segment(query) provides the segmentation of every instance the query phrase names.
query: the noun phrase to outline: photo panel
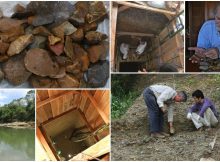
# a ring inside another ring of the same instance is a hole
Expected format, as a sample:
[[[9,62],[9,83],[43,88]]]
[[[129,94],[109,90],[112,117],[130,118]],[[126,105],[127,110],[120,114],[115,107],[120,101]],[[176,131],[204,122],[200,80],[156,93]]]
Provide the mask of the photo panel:
[[[218,74],[145,74],[134,75],[118,74],[112,75],[112,87],[111,92],[112,96],[111,107],[111,160],[116,161],[179,161],[220,160],[218,147],[219,143],[218,135],[219,129],[219,116],[220,78]]]
[[[184,13],[184,1],[146,1],[142,2],[134,1],[125,2],[119,1],[113,1],[111,7],[111,68],[112,72],[184,72],[184,25],[185,20]]]
[[[39,161],[51,160],[56,161],[76,161],[99,160],[110,160],[110,128],[109,130],[110,122],[110,90],[37,90],[36,117],[36,160]]]
[[[0,89],[0,161],[35,161],[35,90],[21,89]]]
[[[109,77],[109,2],[107,1],[56,1],[1,1],[0,8],[1,13],[0,17],[0,64],[2,67],[2,71],[0,71],[0,76],[4,81],[0,85],[3,88],[17,87],[22,88],[109,88],[110,81]]]

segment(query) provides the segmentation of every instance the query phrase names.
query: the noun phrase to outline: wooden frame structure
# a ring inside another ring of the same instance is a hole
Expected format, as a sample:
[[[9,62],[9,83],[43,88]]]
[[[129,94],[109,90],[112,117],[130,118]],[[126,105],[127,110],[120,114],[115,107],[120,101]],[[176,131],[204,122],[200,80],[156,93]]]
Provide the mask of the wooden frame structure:
[[[78,113],[80,118],[85,124],[77,128],[77,130],[88,128],[92,132],[104,124],[109,124],[110,100],[110,96],[109,98],[110,92],[107,90],[93,90],[89,91],[85,90],[80,91],[62,90],[37,90],[36,97],[37,104],[36,108],[37,116],[36,118],[37,122],[37,129],[36,131],[37,137],[44,149],[50,160],[60,160],[56,154],[54,148],[50,144],[49,140],[45,134],[45,132],[42,126],[73,111]],[[108,156],[110,149],[110,141],[109,130],[104,132],[101,136],[94,136],[97,143],[93,146],[89,147],[84,153],[78,153],[81,154],[76,156],[78,157],[74,157],[70,160],[86,160],[91,160],[94,158],[105,155],[103,158]],[[101,148],[99,143],[103,143]],[[79,156],[83,154],[87,156]]]
[[[163,9],[156,8],[149,6],[145,3],[140,1],[112,1],[110,7],[111,5],[111,63],[111,70],[116,72],[120,71],[120,63],[139,62],[146,62],[147,68],[157,69],[159,64],[169,63],[176,62],[178,65],[181,72],[184,68],[184,52],[183,48],[184,40],[177,32],[173,39],[171,37],[163,42],[164,33],[168,33],[168,36],[170,36],[168,29],[168,25],[173,24],[171,25],[175,26],[174,22],[172,22],[177,15],[178,17],[180,12],[176,11],[171,11]],[[117,24],[119,20],[118,15],[132,8],[134,9],[147,11],[165,15],[170,22],[166,25],[164,23],[164,29],[157,35],[153,33],[147,33],[139,32],[135,31],[131,32],[119,30]],[[150,51],[154,57],[149,56],[143,57],[140,59],[132,59],[122,60],[120,56],[116,53],[119,53],[117,46],[118,40],[117,42],[117,37],[125,35],[129,36],[144,37],[148,37],[152,40],[152,44],[154,44],[153,50]],[[171,47],[168,46],[173,46]]]

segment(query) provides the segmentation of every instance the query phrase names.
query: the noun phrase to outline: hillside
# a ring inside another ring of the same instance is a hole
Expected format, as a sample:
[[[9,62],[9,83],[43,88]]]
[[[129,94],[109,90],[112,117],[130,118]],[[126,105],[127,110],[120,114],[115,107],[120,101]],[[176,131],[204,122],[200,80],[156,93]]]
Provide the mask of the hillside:
[[[189,100],[185,103],[181,103],[175,104],[174,117],[174,125],[176,129],[176,135],[163,139],[156,139],[149,136],[147,113],[147,108],[143,99],[142,94],[138,97],[127,111],[121,118],[112,120],[112,160],[125,160],[123,161],[132,160],[148,160],[152,161],[159,160],[165,161],[169,160],[173,161],[182,160],[190,161],[199,160],[202,158],[211,158],[215,160],[220,160],[220,141],[219,143],[220,135],[220,126],[209,131],[196,131],[192,123],[186,119],[186,115],[187,109],[193,102],[191,95],[192,92],[197,89],[201,89],[205,95],[213,100],[219,112],[220,100],[220,87],[219,89],[220,77],[217,75],[165,75],[141,75],[135,86],[131,88],[138,90],[143,90],[145,87],[155,83],[168,85],[179,90],[186,90]],[[216,134],[218,136],[213,150],[212,151],[209,145],[213,140]]]
[[[17,99],[12,101],[8,104],[6,104],[0,107],[0,123],[7,123],[16,122],[31,121],[35,121],[35,91],[33,90],[29,90],[31,91],[28,91],[25,97]]]

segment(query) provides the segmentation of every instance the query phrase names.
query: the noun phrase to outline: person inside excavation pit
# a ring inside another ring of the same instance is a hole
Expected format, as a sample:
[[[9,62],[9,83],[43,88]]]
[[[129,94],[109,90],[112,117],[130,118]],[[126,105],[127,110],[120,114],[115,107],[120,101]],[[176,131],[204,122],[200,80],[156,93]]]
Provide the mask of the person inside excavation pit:
[[[186,92],[182,91],[176,92],[174,89],[168,86],[162,85],[151,85],[151,86],[144,89],[143,96],[148,109],[148,113],[150,128],[150,133],[152,137],[164,138],[165,136],[169,136],[169,134],[165,133],[163,130],[164,118],[164,114],[168,112],[168,118],[169,128],[170,134],[174,134],[175,132],[173,125],[173,108],[171,105],[176,102],[186,102],[187,98]]]
[[[197,130],[198,129],[203,129],[203,126],[205,126],[209,128],[216,126],[218,122],[218,114],[216,109],[213,103],[210,99],[204,97],[204,95],[202,91],[201,90],[197,90],[192,93],[192,96],[195,103],[191,108],[190,107],[187,115],[187,119],[192,120]]]
[[[193,63],[199,63],[207,58],[212,60],[219,59],[220,59],[220,4],[219,2],[214,11],[215,19],[216,20],[210,20],[205,22],[202,26],[199,32],[197,44],[197,47],[189,47],[188,50],[193,51],[196,53],[191,57],[188,59]]]

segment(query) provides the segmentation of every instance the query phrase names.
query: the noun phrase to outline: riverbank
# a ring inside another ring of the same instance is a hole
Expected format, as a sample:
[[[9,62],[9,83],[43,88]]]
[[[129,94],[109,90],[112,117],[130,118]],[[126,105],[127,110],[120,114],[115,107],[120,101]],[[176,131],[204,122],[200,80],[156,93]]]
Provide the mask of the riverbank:
[[[5,123],[0,123],[0,127],[7,127],[19,129],[26,128],[35,128],[35,122],[33,121],[29,122],[19,122]]]

